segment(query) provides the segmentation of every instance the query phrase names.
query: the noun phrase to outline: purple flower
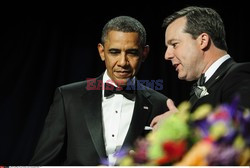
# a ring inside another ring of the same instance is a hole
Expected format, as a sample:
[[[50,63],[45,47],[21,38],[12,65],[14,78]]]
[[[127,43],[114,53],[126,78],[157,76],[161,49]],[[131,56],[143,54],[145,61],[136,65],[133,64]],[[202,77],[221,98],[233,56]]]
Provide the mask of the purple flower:
[[[129,152],[130,148],[128,147],[122,147],[119,151],[114,154],[115,157],[119,159],[120,158],[122,158],[128,154],[129,154]]]
[[[241,115],[239,121],[240,123],[239,130],[243,137],[247,145],[250,146],[250,132],[249,134],[250,126],[250,111],[248,110],[247,109],[244,113],[244,114]]]
[[[233,166],[238,165],[238,161],[239,155],[240,154],[236,149],[231,146],[221,145],[214,145],[214,146],[211,152],[207,157],[208,165],[211,166]]]
[[[219,139],[218,139],[216,143],[220,144],[231,145],[232,145],[232,144],[237,136],[238,134],[237,130],[233,129],[231,129],[227,134]]]
[[[100,162],[101,165],[105,166],[109,166],[109,162],[107,158],[102,158]]]
[[[198,132],[201,137],[204,138],[208,137],[209,133],[209,124],[206,119],[205,120],[201,120],[195,121],[193,126],[191,127],[196,128],[197,128],[199,132]]]
[[[230,106],[228,106],[228,111],[230,114],[231,118],[236,119],[238,114],[239,114],[238,107],[240,100],[240,96],[238,95],[236,95],[233,100]]]

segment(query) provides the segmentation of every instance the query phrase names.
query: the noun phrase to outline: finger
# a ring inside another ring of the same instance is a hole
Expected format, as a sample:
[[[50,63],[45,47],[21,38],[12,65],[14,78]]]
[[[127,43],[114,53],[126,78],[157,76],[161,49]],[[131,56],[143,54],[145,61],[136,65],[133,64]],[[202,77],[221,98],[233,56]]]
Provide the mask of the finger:
[[[171,112],[168,112],[170,111],[166,112],[153,118],[153,119],[150,124],[150,126],[154,128],[155,126],[159,124],[159,122],[165,118],[170,114],[167,114]]]
[[[166,103],[169,110],[170,111],[177,111],[177,108],[172,100],[173,99],[167,99]]]
[[[151,126],[153,128],[158,122],[160,118],[160,114],[159,116],[154,117],[150,124],[150,128]]]

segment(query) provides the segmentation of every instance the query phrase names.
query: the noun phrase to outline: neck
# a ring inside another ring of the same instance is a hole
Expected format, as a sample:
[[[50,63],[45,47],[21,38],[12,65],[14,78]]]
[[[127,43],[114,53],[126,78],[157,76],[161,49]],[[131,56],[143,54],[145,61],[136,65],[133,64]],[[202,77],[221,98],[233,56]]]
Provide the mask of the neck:
[[[219,49],[215,47],[212,49],[207,51],[206,50],[204,54],[205,60],[205,65],[203,70],[202,73],[205,73],[212,64],[220,58],[227,54],[228,53],[224,50]]]

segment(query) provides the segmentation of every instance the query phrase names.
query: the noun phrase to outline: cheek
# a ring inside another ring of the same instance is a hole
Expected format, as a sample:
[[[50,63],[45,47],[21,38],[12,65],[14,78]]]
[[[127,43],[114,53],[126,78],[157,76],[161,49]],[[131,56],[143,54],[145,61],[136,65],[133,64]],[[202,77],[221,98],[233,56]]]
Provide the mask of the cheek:
[[[134,70],[138,69],[138,68],[140,64],[140,59],[134,59],[130,61],[130,64],[131,68],[135,69]]]
[[[112,69],[116,64],[116,60],[112,59],[106,59],[106,66],[107,68],[111,68]]]

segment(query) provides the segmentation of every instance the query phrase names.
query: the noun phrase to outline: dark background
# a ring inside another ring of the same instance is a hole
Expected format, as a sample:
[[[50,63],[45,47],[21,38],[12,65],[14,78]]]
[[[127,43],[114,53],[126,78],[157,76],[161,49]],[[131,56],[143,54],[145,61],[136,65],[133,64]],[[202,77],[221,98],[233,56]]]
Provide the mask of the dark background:
[[[2,44],[0,66],[0,84],[1,88],[0,101],[0,165],[27,165],[31,158],[52,100],[55,88],[61,85],[69,83],[99,76],[104,70],[104,65],[99,56],[97,50],[97,45],[100,40],[101,32],[102,28],[107,21],[115,16],[124,15],[132,16],[139,20],[145,27],[147,31],[148,37],[147,41],[151,48],[150,53],[146,61],[144,62],[138,75],[138,79],[151,80],[163,79],[164,83],[164,87],[161,92],[174,100],[177,106],[182,101],[188,99],[189,89],[192,83],[178,80],[177,75],[170,63],[164,60],[165,45],[164,44],[164,31],[161,27],[162,22],[165,17],[173,12],[189,5],[197,5],[211,7],[217,10],[224,20],[227,36],[227,41],[230,54],[237,62],[250,61],[248,53],[249,27],[249,19],[247,6],[239,1],[235,2],[205,1],[167,1],[163,2],[138,2],[118,1],[109,4],[96,1],[94,5],[87,5],[83,2],[78,4],[73,2],[47,3],[34,4],[30,3],[23,4],[9,4],[1,6],[0,20],[1,26],[0,37]]]

